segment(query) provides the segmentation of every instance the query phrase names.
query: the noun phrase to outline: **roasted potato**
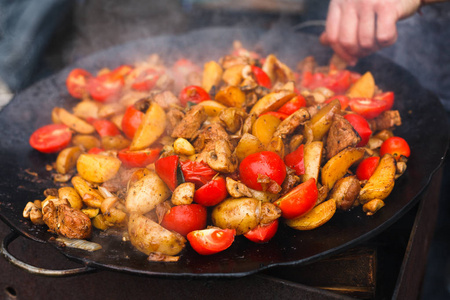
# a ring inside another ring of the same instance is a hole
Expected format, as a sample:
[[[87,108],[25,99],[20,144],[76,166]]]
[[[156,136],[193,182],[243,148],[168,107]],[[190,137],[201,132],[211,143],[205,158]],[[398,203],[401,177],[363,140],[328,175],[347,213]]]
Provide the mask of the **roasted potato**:
[[[246,157],[251,154],[263,151],[265,150],[265,148],[261,141],[258,138],[251,134],[247,133],[245,133],[239,141],[238,144],[235,149],[235,153],[240,162],[241,161]]]
[[[228,86],[224,88],[223,88],[216,94],[215,99],[218,102],[226,106],[231,107],[241,107],[245,103],[246,97],[245,93],[241,91],[240,87],[234,86]]]
[[[311,230],[316,228],[324,224],[330,220],[333,216],[336,210],[336,203],[334,199],[330,199],[316,206],[310,211],[306,214],[294,219],[287,219],[286,222],[288,226],[298,230]]]
[[[262,143],[267,146],[269,144],[271,140],[273,135],[281,121],[280,119],[272,115],[262,115],[253,123],[252,130],[252,134]]]
[[[374,199],[378,199],[383,200],[390,194],[395,184],[396,164],[395,158],[391,154],[386,154],[381,158],[377,167],[372,175],[364,186],[361,190],[359,196],[359,203],[364,204]]]
[[[281,90],[279,91],[270,93],[258,100],[258,102],[254,105],[250,111],[250,114],[255,114],[258,116],[266,112],[272,111],[276,111],[278,109],[291,99],[297,95],[293,91]]]
[[[304,145],[304,161],[305,173],[301,176],[302,182],[304,182],[311,178],[313,178],[318,182],[320,167],[321,167],[323,148],[323,142],[319,141],[315,141]]]
[[[332,123],[334,114],[339,112],[341,107],[339,100],[335,99],[321,109],[311,119],[311,127],[313,132],[314,140],[319,142],[323,138],[330,128]]]
[[[202,81],[202,86],[208,93],[210,92],[212,87],[214,86],[218,86],[222,78],[223,73],[223,69],[222,68],[217,62],[213,61],[210,61],[206,63],[205,62],[204,67]]]
[[[349,89],[347,93],[348,96],[352,98],[358,97],[367,98],[372,98],[375,92],[375,81],[371,72],[367,72],[359,78]]]
[[[147,110],[134,136],[130,146],[130,150],[141,150],[146,148],[152,144],[163,134],[166,127],[166,113],[159,105],[155,103],[151,103],[150,107]]]
[[[115,157],[97,154],[90,154],[84,153],[79,156],[77,163],[77,170],[80,176],[84,179],[91,182],[98,183],[102,183],[111,179],[117,174],[121,165],[121,161]]]
[[[79,157],[82,151],[81,151],[80,147],[76,146],[72,147],[70,147],[66,148],[59,153],[57,158],[56,161],[56,168],[57,172],[61,174],[65,174],[69,172],[76,166],[78,157]]]

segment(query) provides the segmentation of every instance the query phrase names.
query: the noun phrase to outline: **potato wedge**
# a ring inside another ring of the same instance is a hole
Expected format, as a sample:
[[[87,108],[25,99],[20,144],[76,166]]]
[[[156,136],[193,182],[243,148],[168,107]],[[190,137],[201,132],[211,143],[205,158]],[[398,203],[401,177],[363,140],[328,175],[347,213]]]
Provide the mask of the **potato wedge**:
[[[272,115],[261,115],[253,124],[252,129],[252,133],[263,145],[267,146],[270,142],[274,133],[281,122],[282,121],[278,118]]]
[[[304,182],[313,177],[318,183],[319,174],[322,161],[323,146],[323,142],[319,141],[315,141],[304,145],[304,161],[305,173],[301,177],[302,182]]]
[[[359,203],[364,204],[374,199],[378,199],[383,200],[390,194],[393,188],[395,183],[396,165],[395,159],[391,154],[386,154],[381,158],[377,167],[372,175],[364,186],[361,190],[359,196]]]
[[[207,101],[203,101],[198,104],[199,105],[204,107],[206,113],[209,117],[213,117],[218,116],[221,111],[227,107],[221,103],[218,102],[213,100],[205,100]]]
[[[102,183],[113,178],[117,173],[121,165],[121,161],[115,157],[97,154],[90,154],[84,153],[79,156],[77,163],[77,170],[80,176],[84,179],[91,182],[98,183]]]
[[[259,200],[252,198],[240,198],[236,199],[232,198],[228,198],[217,205],[214,208],[211,215],[213,224],[216,226],[221,228],[236,229],[236,235],[244,234],[254,228],[260,223],[261,217],[261,203]]]
[[[73,130],[79,133],[84,134],[90,134],[95,132],[95,128],[90,124],[82,119],[70,113],[66,110],[62,108],[56,107],[53,110],[58,117],[61,122]]]
[[[64,199],[68,201],[71,207],[75,209],[80,209],[83,207],[83,203],[80,196],[74,187],[62,187],[58,189],[58,198],[62,200]]]
[[[239,87],[235,86],[228,86],[224,88],[223,88],[216,94],[215,99],[218,102],[226,106],[231,107],[242,107],[246,100],[246,96],[245,94]]]
[[[323,185],[327,185],[330,190],[332,189],[336,181],[343,177],[347,172],[351,165],[352,165],[363,157],[365,151],[364,148],[346,148],[333,157],[326,163],[322,169],[321,179]]]
[[[56,161],[56,168],[57,172],[61,174],[65,174],[69,172],[76,166],[77,160],[81,153],[82,152],[80,147],[76,146],[74,147],[69,147],[62,150],[58,155]]]
[[[332,218],[335,213],[336,209],[336,203],[334,199],[330,199],[314,207],[311,211],[304,215],[297,218],[291,219],[287,219],[286,223],[288,226],[297,230],[311,230],[316,228],[326,223]]]
[[[101,145],[104,150],[120,150],[126,148],[130,145],[130,140],[125,137],[122,135],[116,135],[114,136],[103,136],[101,139]]]
[[[77,134],[79,135],[75,135],[72,139],[72,144],[75,146],[80,146],[84,148],[87,151],[95,147],[99,148],[101,147],[101,143],[99,139],[92,135]]]
[[[323,138],[330,128],[332,124],[334,114],[340,111],[341,107],[338,99],[332,101],[317,112],[311,119],[311,127],[313,132],[314,140],[319,142]]]
[[[247,156],[254,153],[260,152],[265,150],[264,146],[258,138],[251,134],[247,133],[245,133],[239,141],[239,142],[235,149],[235,153],[240,162],[241,161]]]
[[[205,62],[204,67],[202,79],[202,87],[209,93],[211,89],[213,86],[217,86],[220,84],[222,77],[223,73],[223,69],[222,68],[217,62],[213,61],[210,61],[206,63]]]
[[[346,95],[352,98],[359,97],[372,98],[375,92],[375,81],[371,72],[367,72],[359,78],[349,89]]]
[[[159,105],[155,103],[151,103],[144,116],[141,123],[138,128],[132,141],[130,146],[130,150],[140,150],[144,149],[148,147],[153,143],[163,134],[166,127],[166,115],[163,109]]]
[[[126,208],[129,213],[135,213],[144,214],[152,210],[160,203],[161,203],[169,198],[171,194],[170,190],[164,182],[155,172],[150,172],[149,174],[143,177],[137,181],[129,188],[126,199]]]
[[[222,79],[227,85],[234,86],[239,86],[243,78],[242,73],[243,70],[246,65],[244,64],[238,64],[232,66],[228,68],[223,72]]]
[[[72,110],[74,115],[85,120],[89,118],[91,118],[95,119],[99,118],[98,113],[100,105],[101,104],[95,101],[86,100],[78,103]]]
[[[81,197],[82,200],[87,206],[95,208],[100,208],[102,203],[104,199],[102,195],[101,195],[99,191],[91,187],[84,179],[79,176],[74,176],[71,181],[74,187],[77,192]]]
[[[255,114],[258,116],[265,112],[274,111],[278,109],[291,99],[297,95],[293,92],[285,90],[281,90],[279,91],[270,93],[258,100],[256,104],[251,108],[250,114]]]

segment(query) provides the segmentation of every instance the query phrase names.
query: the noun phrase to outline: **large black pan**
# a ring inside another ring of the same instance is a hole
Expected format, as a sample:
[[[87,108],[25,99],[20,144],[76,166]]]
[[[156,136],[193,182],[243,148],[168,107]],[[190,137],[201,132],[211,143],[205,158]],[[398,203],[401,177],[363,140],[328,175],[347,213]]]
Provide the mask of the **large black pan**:
[[[386,206],[373,216],[365,216],[359,207],[348,213],[337,213],[330,222],[313,231],[296,231],[283,226],[272,241],[263,245],[254,244],[241,237],[226,251],[212,256],[200,256],[189,247],[182,253],[180,261],[175,263],[148,263],[146,257],[118,238],[105,237],[96,232],[92,240],[102,245],[103,249],[93,253],[61,247],[61,252],[71,259],[95,268],[103,268],[149,275],[178,276],[214,276],[221,277],[244,276],[272,266],[302,264],[325,257],[354,245],[385,230],[415,204],[417,197],[429,183],[435,171],[440,167],[446,154],[448,141],[448,129],[445,112],[437,97],[421,87],[420,83],[410,74],[398,66],[379,56],[373,56],[361,61],[355,69],[360,72],[371,70],[381,89],[394,91],[396,95],[395,109],[400,110],[404,124],[395,132],[399,135],[405,137],[412,149],[407,171],[397,182],[393,192],[386,201]],[[262,32],[254,30],[222,29],[216,28],[189,33],[182,36],[154,38],[124,45],[89,57],[55,75],[36,84],[17,96],[0,114],[0,217],[10,226],[25,236],[39,242],[50,242],[51,235],[44,227],[33,225],[22,217],[22,211],[26,203],[35,199],[42,199],[43,190],[54,185],[44,166],[54,161],[55,156],[42,154],[32,150],[28,144],[28,138],[35,129],[50,122],[51,109],[55,106],[71,107],[75,102],[66,91],[64,81],[71,68],[80,66],[93,72],[105,66],[114,67],[124,63],[131,63],[151,53],[160,53],[169,62],[181,56],[189,57],[200,62],[209,59],[216,59],[229,50],[234,39],[239,39],[248,47],[257,46],[265,54],[274,53],[289,65],[293,66],[307,55],[314,55],[322,63],[326,63],[331,54],[329,50],[320,46],[316,37],[285,31]],[[30,172],[39,173],[39,182]]]

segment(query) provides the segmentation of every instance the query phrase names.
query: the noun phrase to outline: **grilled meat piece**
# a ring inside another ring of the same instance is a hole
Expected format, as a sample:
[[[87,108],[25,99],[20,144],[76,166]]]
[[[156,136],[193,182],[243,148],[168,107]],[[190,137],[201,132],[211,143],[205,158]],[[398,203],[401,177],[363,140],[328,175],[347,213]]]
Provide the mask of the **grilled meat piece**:
[[[226,131],[220,124],[216,123],[212,123],[204,126],[198,133],[198,135],[193,144],[194,147],[197,153],[204,151],[209,151],[214,150],[216,141],[225,141],[229,146],[231,150],[233,150],[228,133]]]
[[[314,73],[314,71],[316,67],[316,61],[314,57],[312,56],[308,56],[299,62],[297,66],[297,70],[300,72],[309,72]]]
[[[399,110],[390,110],[382,112],[379,116],[371,120],[369,120],[369,124],[373,132],[378,131],[386,129],[390,129],[396,126],[400,126],[402,124],[400,115],[398,111]]]
[[[295,112],[288,117],[279,124],[276,130],[273,135],[274,136],[279,136],[283,138],[286,138],[286,136],[294,132],[296,128],[306,121],[310,118],[310,114],[308,112],[305,108],[301,108]]]
[[[199,129],[203,123],[208,117],[203,106],[195,105],[188,111],[184,117],[175,127],[173,131],[171,137],[176,138],[181,137],[187,139],[191,139],[195,138],[198,134]]]
[[[159,105],[165,110],[169,109],[172,105],[180,105],[180,102],[178,98],[170,91],[164,91],[162,92],[157,94],[153,96],[153,101]]]
[[[85,214],[79,210],[70,207],[69,205],[63,204],[55,206],[54,201],[50,201],[43,209],[43,220],[48,227],[50,231],[69,238],[78,239],[85,239],[91,237],[92,227],[90,218]]]
[[[351,124],[343,117],[339,114],[334,114],[333,121],[328,133],[327,141],[326,145],[327,149],[327,159],[329,159],[344,149],[348,147],[354,147],[358,144],[361,139],[357,132],[356,132]]]

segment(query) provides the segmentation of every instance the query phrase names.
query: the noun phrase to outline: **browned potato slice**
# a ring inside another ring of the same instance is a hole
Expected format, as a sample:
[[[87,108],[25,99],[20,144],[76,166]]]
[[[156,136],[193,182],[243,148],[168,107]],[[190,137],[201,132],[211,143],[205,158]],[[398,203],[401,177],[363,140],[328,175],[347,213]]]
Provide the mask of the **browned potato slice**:
[[[385,206],[385,204],[383,200],[379,199],[373,199],[363,205],[363,211],[369,216],[374,214],[380,209]]]
[[[54,109],[55,112],[58,116],[60,121],[67,126],[73,130],[79,133],[86,134],[90,134],[95,132],[95,128],[92,125],[85,121],[70,113],[66,110],[62,108],[56,107]]]
[[[125,148],[129,146],[130,144],[130,140],[121,135],[117,135],[115,136],[103,136],[101,139],[102,148],[105,150],[120,150]]]
[[[227,84],[231,86],[238,86],[241,82],[243,78],[242,73],[243,70],[246,65],[242,64],[238,64],[230,67],[226,69],[223,73],[222,80]]]
[[[116,102],[112,102],[114,103],[108,103],[104,104],[99,108],[98,115],[99,118],[109,118],[113,116],[124,112],[126,108],[125,106],[120,103]]]
[[[97,214],[92,220],[92,225],[96,228],[101,230],[105,230],[109,228],[112,224],[107,223],[103,215],[99,214]]]
[[[327,185],[330,190],[332,189],[336,181],[344,176],[347,172],[349,167],[357,161],[363,157],[365,151],[364,148],[346,148],[333,157],[326,163],[322,169],[321,179],[323,185]]]
[[[226,106],[216,101],[212,100],[205,100],[207,101],[203,101],[198,104],[199,105],[204,107],[206,113],[209,117],[213,117],[218,116],[221,111],[226,108]]]
[[[185,238],[179,234],[168,230],[144,216],[134,213],[130,215],[128,223],[128,231],[131,243],[140,251],[148,255],[154,252],[161,253],[167,255],[175,255],[182,251],[186,242]]]
[[[206,63],[205,62],[204,67],[202,79],[202,87],[209,93],[212,87],[214,86],[218,86],[219,85],[222,78],[223,71],[222,68],[217,62],[213,61],[210,61]]]
[[[62,200],[67,200],[72,208],[78,209],[82,209],[83,203],[80,196],[74,187],[63,187],[58,189],[58,198]]]
[[[281,121],[280,119],[272,115],[262,115],[254,122],[252,128],[252,132],[253,136],[254,136],[265,145],[269,144],[271,140],[273,135]]]
[[[99,118],[98,114],[100,103],[93,101],[86,100],[78,103],[72,110],[74,115],[85,120],[89,118],[91,118],[95,119]]]
[[[223,201],[213,208],[211,217],[214,225],[223,229],[227,228],[232,229],[236,229],[236,235],[244,234],[254,228],[260,223],[261,215],[261,203],[259,200],[252,198],[240,198],[238,199],[230,198]]]
[[[170,197],[171,192],[167,186],[159,177],[155,172],[150,172],[145,176],[141,178],[137,181],[129,188],[126,199],[126,208],[129,213],[135,213],[144,214],[152,210],[160,203],[161,203]]]
[[[163,134],[166,127],[166,115],[163,109],[159,105],[155,103],[151,103],[150,107],[147,110],[137,130],[130,146],[130,150],[139,150],[144,149],[148,147],[152,144]]]
[[[245,133],[240,140],[238,144],[235,149],[235,153],[239,160],[240,161],[241,161],[247,156],[251,154],[259,152],[264,151],[265,147],[264,146],[258,138],[248,133]]]
[[[81,153],[81,151],[80,147],[76,146],[74,147],[69,147],[64,149],[59,153],[57,158],[56,161],[56,168],[57,172],[61,174],[65,174],[72,170],[75,166],[77,162],[77,160]]]
[[[323,142],[319,141],[315,141],[308,144],[305,144],[304,149],[304,161],[305,173],[301,177],[302,182],[304,182],[311,178],[313,178],[318,182],[320,168],[322,160],[323,146]]]
[[[74,176],[71,181],[73,186],[81,197],[83,202],[86,203],[87,206],[96,208],[100,208],[101,204],[102,203],[104,199],[102,195],[101,195],[99,191],[91,187],[84,179],[79,176]]]
[[[216,93],[215,99],[216,101],[223,104],[224,105],[230,107],[241,107],[245,103],[246,97],[244,92],[242,92],[240,88],[236,86],[228,86],[218,91],[217,95]]]
[[[347,93],[348,96],[353,98],[358,97],[363,97],[372,98],[374,94],[375,90],[375,81],[371,72],[367,72],[359,78],[349,89]]]
[[[314,207],[311,211],[304,215],[297,218],[291,219],[286,219],[286,224],[291,227],[298,230],[311,230],[316,228],[326,223],[332,218],[335,213],[336,209],[336,203],[334,199],[330,199]]]
[[[279,110],[278,109],[291,99],[297,95],[294,92],[286,90],[281,90],[279,91],[270,93],[258,100],[256,104],[251,108],[250,114],[255,114],[258,116],[266,112]]]
[[[117,173],[121,165],[121,162],[118,158],[110,156],[95,154],[81,154],[78,159],[77,164],[77,170],[80,176],[84,179],[91,182],[98,183],[102,183],[113,178]]]
[[[72,139],[72,141],[73,145],[82,147],[87,151],[95,147],[99,148],[100,146],[101,148],[101,143],[98,138],[92,135],[88,135],[80,134],[79,135],[75,135]]]
[[[311,127],[313,132],[314,140],[319,142],[323,138],[330,128],[331,126],[334,114],[339,112],[341,108],[339,100],[336,99],[331,102],[318,111],[311,119]]]
[[[395,159],[391,154],[386,154],[381,158],[377,167],[372,175],[362,189],[361,189],[359,197],[359,203],[364,204],[374,199],[378,199],[383,200],[390,194],[393,188],[395,183],[396,165]]]

